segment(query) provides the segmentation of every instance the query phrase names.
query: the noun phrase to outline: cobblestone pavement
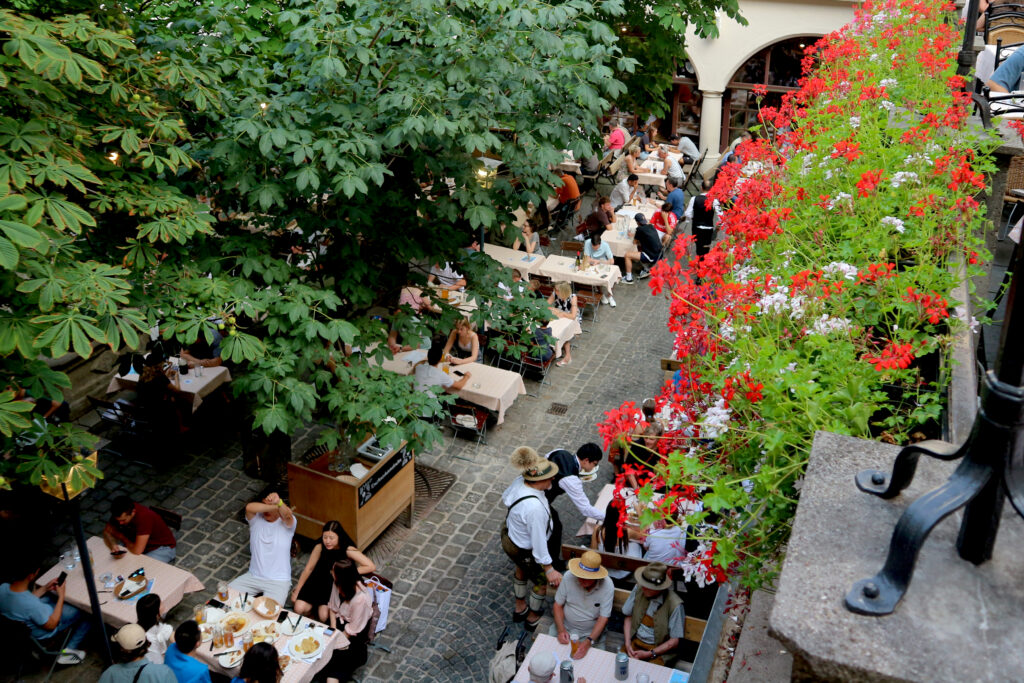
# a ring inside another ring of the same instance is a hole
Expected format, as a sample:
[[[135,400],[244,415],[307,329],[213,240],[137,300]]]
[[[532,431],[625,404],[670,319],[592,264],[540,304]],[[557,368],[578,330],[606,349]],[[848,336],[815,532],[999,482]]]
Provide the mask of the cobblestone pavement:
[[[394,598],[388,627],[377,639],[392,652],[371,650],[369,663],[359,673],[364,683],[437,681],[484,682],[496,639],[511,616],[511,566],[497,539],[505,511],[499,495],[516,475],[507,459],[514,448],[525,443],[544,453],[559,446],[574,450],[585,441],[600,441],[595,426],[606,410],[655,393],[663,376],[659,361],[671,352],[666,298],[651,296],[645,281],[631,287],[621,283],[615,290],[618,308],[601,307],[596,325],[587,319],[581,342],[574,341],[571,366],[552,368],[547,385],[527,380],[527,388],[538,397],[521,396],[506,415],[506,423],[489,431],[486,446],[450,437],[432,453],[418,455],[420,462],[457,475],[456,483],[392,554],[376,558],[382,574],[394,581]],[[230,579],[246,569],[249,558],[247,528],[239,510],[267,485],[242,473],[242,446],[236,441],[214,436],[194,437],[197,454],[187,453],[164,473],[111,459],[100,463],[109,476],[82,503],[87,536],[100,533],[112,498],[125,493],[144,503],[165,505],[184,514],[177,565],[191,571],[208,586],[206,591],[188,596],[167,617],[172,625],[188,618],[193,604],[208,597],[218,579]],[[57,672],[54,681],[94,681],[102,667],[94,644],[87,663]],[[557,504],[569,539],[583,520],[564,495]],[[610,467],[603,467],[597,481],[584,485],[592,501],[611,476]],[[52,539],[54,549],[67,541],[70,530],[62,527]],[[569,406],[564,415],[547,414],[554,401]],[[292,563],[296,577],[304,565],[305,555]],[[26,680],[43,680],[42,674]]]

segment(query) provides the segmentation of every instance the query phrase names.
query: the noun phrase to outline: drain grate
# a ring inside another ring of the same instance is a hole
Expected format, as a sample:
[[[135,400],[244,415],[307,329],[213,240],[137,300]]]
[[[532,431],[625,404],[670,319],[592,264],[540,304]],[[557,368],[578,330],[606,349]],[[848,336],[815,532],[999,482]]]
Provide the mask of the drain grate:
[[[557,415],[565,415],[569,407],[567,404],[556,403],[552,403],[547,412],[548,414]]]

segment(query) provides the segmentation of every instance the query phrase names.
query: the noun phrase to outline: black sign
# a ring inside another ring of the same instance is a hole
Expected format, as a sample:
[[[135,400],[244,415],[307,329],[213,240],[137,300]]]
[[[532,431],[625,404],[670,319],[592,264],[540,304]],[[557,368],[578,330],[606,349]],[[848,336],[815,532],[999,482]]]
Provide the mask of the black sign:
[[[412,452],[407,449],[403,449],[392,457],[384,466],[375,472],[359,486],[358,493],[359,505],[360,509],[401,470],[413,459]]]

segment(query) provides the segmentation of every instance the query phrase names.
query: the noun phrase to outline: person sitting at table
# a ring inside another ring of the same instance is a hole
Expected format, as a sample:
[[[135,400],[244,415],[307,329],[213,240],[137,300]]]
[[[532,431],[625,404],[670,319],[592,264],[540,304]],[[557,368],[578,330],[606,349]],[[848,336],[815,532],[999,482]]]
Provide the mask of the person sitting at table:
[[[180,358],[188,363],[189,368],[193,368],[198,365],[204,367],[216,367],[222,365],[221,348],[223,337],[219,331],[213,330],[213,339],[208,343],[202,331],[198,335],[196,341],[183,348],[180,353]]]
[[[58,424],[70,421],[70,404],[66,401],[57,401],[46,398],[36,398],[23,388],[18,388],[8,385],[5,390],[14,392],[14,400],[33,404],[32,414],[39,416],[48,422]]]
[[[646,172],[646,170],[640,165],[641,146],[634,146],[628,153],[625,158],[626,173],[629,175],[634,175]]]
[[[633,263],[638,262],[642,268],[636,279],[642,279],[649,276],[649,271],[662,256],[662,245],[661,240],[657,232],[642,213],[638,213],[633,217],[637,224],[634,236],[635,248],[627,252],[624,257],[626,272],[623,282],[627,284],[633,284],[635,280],[632,275]]]
[[[672,590],[667,566],[658,561],[637,569],[634,573],[636,585],[623,605],[625,641],[623,651],[632,658],[671,668],[677,657],[676,650],[684,634],[685,622],[685,611],[682,599]]]
[[[540,244],[540,239],[534,230],[531,223],[527,220],[522,227],[521,232],[521,237],[517,237],[512,246],[512,250],[519,250],[521,246],[525,252],[529,254],[537,254],[543,256],[544,254]]]
[[[986,84],[991,92],[998,93],[1007,93],[1019,90],[1020,77],[1024,71],[1024,49],[1017,49],[1005,59],[993,73]]]
[[[605,148],[614,152],[620,152],[625,144],[625,135],[620,127],[614,126],[610,123],[604,124],[605,144]]]
[[[658,451],[658,443],[664,432],[660,424],[654,423],[647,426],[642,433],[636,435],[633,442],[629,446],[628,452],[622,463],[632,465],[635,469],[639,469],[639,476],[644,478],[656,476],[656,466],[661,462],[661,457]],[[636,472],[627,474],[627,484],[635,490],[641,486]]]
[[[663,163],[659,173],[673,179],[677,186],[681,186],[683,181],[684,174],[682,168],[678,162],[666,149],[662,148],[658,154]]]
[[[133,501],[127,496],[119,496],[111,502],[111,518],[106,525],[103,532],[103,541],[113,554],[125,550],[134,555],[144,555],[165,563],[172,563],[176,555],[176,539],[162,517],[149,508]]]
[[[643,557],[649,561],[655,561],[663,563],[669,566],[682,566],[683,562],[682,558],[686,555],[686,539],[685,526],[664,520],[655,520],[651,527],[645,530],[641,535],[644,552]]]
[[[603,552],[624,555],[630,557],[643,558],[643,547],[638,540],[642,535],[630,529],[621,529],[619,524],[621,515],[620,504],[613,500],[606,507],[602,525],[595,528],[592,534],[591,547]],[[627,570],[608,569],[609,575],[614,581],[626,579],[631,573]]]
[[[672,143],[683,155],[687,162],[691,162],[695,161],[700,157],[700,153],[697,147],[689,137],[684,135],[673,139]]]
[[[437,312],[441,311],[432,302],[429,294],[424,292],[421,288],[411,285],[406,285],[401,290],[398,302],[399,307],[407,305],[412,309],[413,313]]]
[[[581,227],[585,226],[584,231],[588,234],[600,229],[601,230],[610,229],[610,226],[616,222],[616,215],[612,208],[612,204],[610,198],[605,196],[598,196],[594,203],[592,212],[588,216]]]
[[[126,624],[110,639],[118,646],[113,654],[116,662],[105,670],[99,679],[99,683],[178,683],[175,673],[164,664],[151,662],[146,656],[149,644],[144,630],[137,624]]]
[[[662,243],[662,247],[667,247],[672,241],[678,222],[676,215],[672,211],[672,203],[666,202],[661,206],[659,211],[655,213],[650,222],[658,232]]]
[[[331,628],[343,630],[350,643],[346,650],[335,650],[324,670],[327,681],[336,683],[350,680],[353,672],[367,662],[367,648],[373,604],[373,595],[370,588],[363,582],[355,564],[350,560],[344,559],[335,563],[332,569],[332,574],[334,581],[329,604],[329,615]]]
[[[174,627],[162,621],[160,614],[161,601],[160,596],[154,593],[148,593],[140,597],[136,605],[137,623],[145,630],[149,646],[146,656],[149,660],[155,663],[163,663],[168,644],[174,639]]]
[[[639,185],[639,176],[635,173],[631,173],[613,188],[609,198],[613,211],[617,211],[625,205],[630,203],[635,199],[639,200],[644,197]]]
[[[414,369],[415,387],[416,392],[430,392],[433,396],[435,388],[440,387],[448,393],[455,393],[464,387],[472,374],[467,371],[457,381],[449,374],[438,368],[444,357],[444,346],[439,342],[435,342],[430,348],[426,359],[417,363]]]
[[[555,334],[549,325],[536,327],[534,331],[534,341],[535,347],[529,351],[532,358],[546,364],[553,356],[555,352],[555,347],[551,344]]]
[[[585,551],[580,558],[573,558],[568,561],[568,571],[557,589],[552,610],[554,619],[549,635],[557,637],[559,642],[564,645],[569,644],[572,633],[583,639],[572,659],[582,659],[592,646],[600,649],[604,649],[605,629],[613,610],[614,585],[601,561],[600,555],[593,551]]]
[[[464,318],[456,321],[454,328],[448,337],[443,349],[443,355],[448,363],[459,365],[481,361],[481,350],[478,336],[475,330],[475,324]]]
[[[427,279],[428,284],[432,284],[436,283],[438,287],[451,290],[458,290],[465,287],[468,284],[464,277],[453,268],[450,262],[445,262],[443,268],[434,263],[431,267]]]
[[[602,230],[593,230],[584,244],[584,255],[590,264],[614,265],[614,258],[610,246],[603,241]],[[613,307],[617,305],[612,294],[612,287],[610,283],[607,283],[603,286],[604,290],[602,297],[601,303]]]
[[[279,653],[270,643],[262,642],[253,644],[244,656],[238,676],[232,678],[230,683],[278,683],[283,675],[280,668]]]
[[[581,203],[582,203],[580,189],[574,177],[569,173],[556,168],[552,171],[559,176],[560,185],[556,186],[556,194],[561,208],[567,205],[572,205],[572,210],[578,210]]]
[[[164,371],[165,359],[161,353],[151,352],[143,361],[144,366],[139,376],[139,380],[135,388],[136,395],[133,401],[140,414],[152,427],[154,438],[154,443],[159,447],[185,430],[185,416],[179,408],[179,392],[166,374],[175,370]]]
[[[234,579],[229,585],[237,591],[252,594],[261,592],[275,600],[280,605],[286,604],[291,583],[291,542],[298,522],[291,510],[276,492],[272,492],[260,502],[251,502],[246,505],[245,514],[249,526],[251,559],[249,571]]]
[[[559,318],[574,319],[578,322],[582,322],[582,315],[579,308],[576,294],[572,290],[571,286],[568,282],[562,281],[555,284],[552,292],[548,299],[549,308],[553,315]],[[561,359],[555,365],[564,366],[571,364],[571,342],[565,342],[562,349],[563,353]]]
[[[320,541],[315,545],[291,595],[294,612],[303,615],[309,615],[316,607],[318,620],[325,622],[328,618],[328,605],[331,595],[333,583],[330,571],[336,562],[346,557],[355,563],[361,576],[376,571],[376,564],[359,551],[338,521],[332,520],[324,524]]]
[[[670,204],[672,213],[675,214],[677,221],[683,218],[685,207],[685,195],[681,187],[681,183],[677,182],[671,178],[667,178],[664,190],[658,190],[658,194],[666,203]]]
[[[85,652],[79,649],[89,632],[91,624],[88,614],[65,602],[66,583],[58,584],[57,577],[41,587],[36,587],[35,582],[41,571],[41,561],[33,551],[12,553],[5,564],[6,574],[13,579],[8,583],[0,584],[0,615],[11,621],[26,625],[33,638],[52,647],[58,646],[65,638],[65,632],[71,632],[56,662],[63,665],[73,665],[84,661]]]
[[[171,669],[177,679],[177,683],[211,683],[209,667],[191,655],[201,640],[201,632],[198,624],[193,620],[186,620],[175,629],[173,642],[169,644],[164,657],[164,664]]]
[[[527,671],[529,678],[527,683],[551,683],[557,674],[558,662],[554,654],[547,652],[540,652],[531,657],[527,667]]]

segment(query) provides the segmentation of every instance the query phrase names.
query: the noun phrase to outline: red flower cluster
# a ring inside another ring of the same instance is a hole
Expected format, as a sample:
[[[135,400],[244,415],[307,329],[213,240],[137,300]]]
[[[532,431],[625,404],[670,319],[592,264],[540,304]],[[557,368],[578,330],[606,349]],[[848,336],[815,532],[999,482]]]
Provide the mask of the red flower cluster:
[[[861,174],[860,180],[856,184],[858,191],[858,195],[867,198],[874,191],[881,180],[883,175],[883,169],[876,169],[871,171],[867,171]]]
[[[916,304],[921,312],[923,317],[933,324],[937,324],[943,319],[949,317],[948,309],[949,305],[945,298],[934,291],[930,294],[917,293],[914,287],[907,287],[907,293],[903,298],[904,301]]]
[[[873,364],[876,370],[880,372],[891,369],[903,369],[908,368],[915,356],[913,343],[901,344],[892,339],[879,355],[875,355],[865,354],[862,359]]]
[[[862,156],[859,143],[854,143],[847,140],[842,140],[834,144],[834,150],[830,158],[844,158],[849,161],[853,161]]]

